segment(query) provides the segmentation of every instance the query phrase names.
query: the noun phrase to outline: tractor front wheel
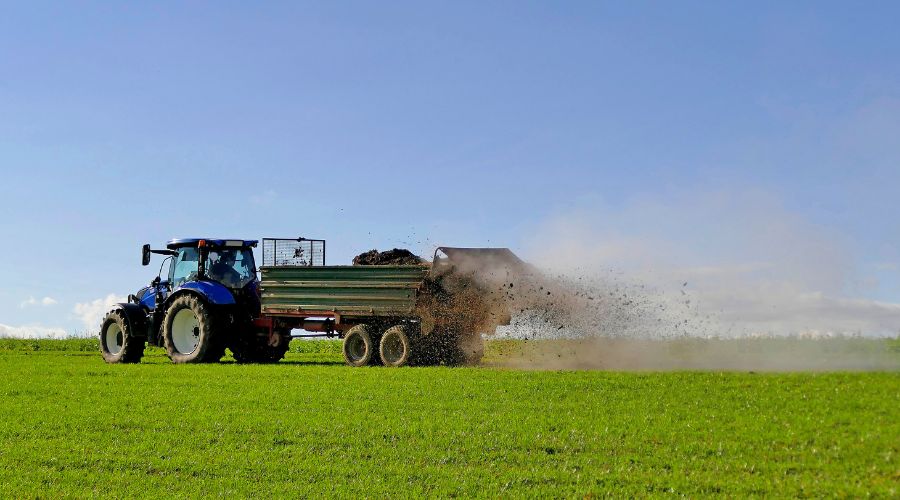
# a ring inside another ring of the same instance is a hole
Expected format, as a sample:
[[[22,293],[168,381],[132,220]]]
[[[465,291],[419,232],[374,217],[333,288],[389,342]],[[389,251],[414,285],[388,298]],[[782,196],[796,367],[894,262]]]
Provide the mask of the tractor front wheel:
[[[127,320],[121,310],[112,310],[103,320],[99,337],[100,351],[106,363],[139,363],[143,355],[145,347],[145,339],[141,337],[132,337]]]
[[[224,345],[221,338],[223,333],[218,331],[215,325],[215,318],[209,306],[198,298],[192,295],[183,295],[173,301],[166,312],[163,323],[163,335],[165,348],[170,359],[176,363],[191,363],[218,362],[224,354]]]

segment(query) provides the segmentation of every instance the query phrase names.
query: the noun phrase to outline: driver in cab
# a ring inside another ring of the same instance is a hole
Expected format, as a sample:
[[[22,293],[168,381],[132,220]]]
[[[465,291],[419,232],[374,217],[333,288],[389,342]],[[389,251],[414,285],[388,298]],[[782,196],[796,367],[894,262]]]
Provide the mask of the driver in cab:
[[[208,274],[210,278],[217,281],[230,288],[236,288],[240,286],[242,280],[242,276],[235,268],[235,253],[226,251],[221,253],[215,252],[216,258],[210,267]]]

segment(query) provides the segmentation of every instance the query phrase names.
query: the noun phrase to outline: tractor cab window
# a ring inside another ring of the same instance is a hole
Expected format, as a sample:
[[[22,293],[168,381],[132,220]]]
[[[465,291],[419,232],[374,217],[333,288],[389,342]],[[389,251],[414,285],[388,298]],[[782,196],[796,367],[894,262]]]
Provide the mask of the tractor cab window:
[[[198,275],[199,253],[197,248],[187,247],[178,248],[178,254],[174,256],[172,263],[170,267],[169,278],[170,285],[174,288],[188,281],[196,279]]]
[[[217,281],[230,288],[242,288],[255,278],[255,268],[252,250],[244,248],[220,248],[208,251],[208,259],[207,274],[210,279]]]

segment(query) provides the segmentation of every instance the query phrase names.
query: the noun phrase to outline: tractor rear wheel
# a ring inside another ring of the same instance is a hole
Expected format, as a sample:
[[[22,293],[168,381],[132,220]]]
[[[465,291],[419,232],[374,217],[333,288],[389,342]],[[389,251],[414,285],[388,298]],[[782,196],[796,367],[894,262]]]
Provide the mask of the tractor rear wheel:
[[[132,337],[127,320],[121,310],[113,310],[107,314],[102,323],[99,340],[101,354],[107,363],[139,363],[143,355],[145,347],[145,339],[141,337]]]
[[[216,318],[208,305],[193,295],[183,295],[173,301],[166,312],[163,322],[163,340],[169,358],[176,363],[191,363],[218,362],[224,354],[223,332],[218,331]]]
[[[409,362],[412,349],[411,342],[403,325],[396,325],[385,331],[380,340],[379,345],[379,353],[381,361],[385,366],[398,367],[406,365]]]
[[[351,366],[357,367],[364,366],[370,363],[375,351],[375,345],[368,329],[367,325],[362,324],[354,326],[348,330],[344,337],[343,346],[343,353],[346,363]]]

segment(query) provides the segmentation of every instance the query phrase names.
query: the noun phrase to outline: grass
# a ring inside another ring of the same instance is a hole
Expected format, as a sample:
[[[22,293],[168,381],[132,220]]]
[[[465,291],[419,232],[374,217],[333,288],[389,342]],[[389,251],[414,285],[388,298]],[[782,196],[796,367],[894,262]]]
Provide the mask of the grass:
[[[341,364],[337,342],[295,342],[287,360],[277,365],[171,365],[159,349],[149,350],[142,365],[104,365],[98,353],[84,351],[80,342],[63,344],[0,342],[0,497],[110,496],[460,496],[640,496],[670,493],[697,496],[709,494],[799,496],[896,496],[900,490],[900,376],[897,372],[764,374],[701,372],[640,373],[523,371],[479,368],[347,368]]]

